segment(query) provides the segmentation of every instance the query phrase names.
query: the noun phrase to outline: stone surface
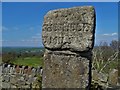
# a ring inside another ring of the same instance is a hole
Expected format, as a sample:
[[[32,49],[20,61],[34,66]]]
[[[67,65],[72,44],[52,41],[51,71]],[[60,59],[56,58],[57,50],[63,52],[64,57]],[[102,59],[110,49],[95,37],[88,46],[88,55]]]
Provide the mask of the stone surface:
[[[118,82],[118,70],[117,69],[113,69],[109,74],[109,76],[108,83],[113,86],[116,86]]]
[[[43,89],[44,87],[49,88],[62,88],[60,87],[65,88],[84,88],[88,85],[88,81],[89,65],[89,60],[87,58],[79,56],[67,55],[58,55],[52,54],[48,52],[46,52],[45,55],[44,63],[45,67],[43,75]]]
[[[44,88],[85,88],[88,86],[89,82],[89,71],[91,63],[90,64],[92,54],[91,51],[93,47],[94,42],[95,22],[95,11],[93,7],[91,6],[85,6],[81,7],[76,7],[64,9],[61,9],[50,11],[45,15],[44,20],[42,32],[42,38],[44,47],[45,45],[44,62],[42,86]]]
[[[44,22],[42,32],[43,43],[45,47],[46,48],[54,50],[57,49],[65,50],[76,51],[87,51],[93,48],[94,40],[94,34],[93,34],[95,31],[95,12],[93,7],[91,6],[86,6],[84,7],[77,7],[65,9],[61,9],[50,11],[46,14],[44,18]]]
[[[9,65],[9,67],[7,64],[6,68],[4,63],[0,65],[0,68],[2,68],[2,73],[0,73],[0,88],[9,88],[7,89],[12,88],[12,89],[15,88],[31,88],[33,84],[39,77],[38,78],[38,73],[42,73],[40,72],[31,72],[32,69],[36,70],[34,69],[40,69],[38,68],[30,67],[27,69],[25,70],[29,72],[28,73],[24,72],[26,73],[22,72],[26,69],[23,68],[27,66],[23,66],[20,68],[19,66],[13,65],[14,66]],[[39,84],[39,86],[36,87],[39,88],[40,88],[40,84],[39,82],[36,82],[36,85]],[[33,75],[34,73],[34,77]]]

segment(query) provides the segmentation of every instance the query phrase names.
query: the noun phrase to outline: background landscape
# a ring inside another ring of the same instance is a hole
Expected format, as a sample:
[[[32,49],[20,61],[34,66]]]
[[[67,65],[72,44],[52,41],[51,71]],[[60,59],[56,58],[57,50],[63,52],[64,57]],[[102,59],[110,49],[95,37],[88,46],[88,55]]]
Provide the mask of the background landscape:
[[[109,82],[107,81],[106,80],[113,69],[118,69],[118,62],[120,58],[119,56],[118,58],[118,47],[120,44],[120,42],[118,42],[118,3],[93,3],[95,2],[87,3],[81,3],[83,2],[77,3],[52,3],[54,2],[48,3],[27,3],[23,2],[25,3],[3,3],[2,8],[2,31],[1,29],[2,35],[2,47],[1,49],[2,53],[0,53],[0,57],[2,57],[2,62],[7,63],[18,65],[30,66],[33,67],[44,66],[43,63],[44,47],[42,43],[42,37],[41,39],[42,29],[42,25],[44,17],[45,14],[50,10],[62,8],[65,8],[77,6],[90,5],[94,6],[96,11],[96,28],[95,39],[95,43],[93,51],[93,65],[92,69],[98,73],[102,73],[104,76],[98,79],[94,78],[93,82],[105,86],[107,86]],[[100,81],[103,79],[104,83]],[[115,85],[116,81],[115,82],[113,86]],[[120,72],[118,75],[120,76]]]

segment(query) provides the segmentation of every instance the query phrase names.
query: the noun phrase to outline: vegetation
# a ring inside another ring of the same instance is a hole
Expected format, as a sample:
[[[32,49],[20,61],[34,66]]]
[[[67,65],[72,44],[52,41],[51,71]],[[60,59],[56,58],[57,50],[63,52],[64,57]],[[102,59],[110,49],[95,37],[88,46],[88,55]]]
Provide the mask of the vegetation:
[[[114,40],[109,44],[106,42],[102,42],[98,45],[100,46],[95,46],[93,50],[92,68],[92,70],[97,70],[99,74],[100,73],[102,72],[103,73],[108,74],[110,70],[115,69],[120,69],[120,65],[119,67],[118,62],[120,62],[120,58],[118,46],[120,46],[120,42]],[[26,65],[34,67],[41,66],[43,66],[43,59],[44,49],[42,48],[23,48],[15,49],[17,48],[6,50],[3,48],[2,57],[2,61],[6,63],[11,63],[19,65],[23,65],[27,66]],[[101,88],[101,86],[97,83],[92,82],[92,88]],[[40,83],[42,82],[41,80],[42,76],[39,76],[39,78],[38,82]],[[118,73],[119,77],[120,77],[120,72]]]
[[[92,62],[93,69],[95,69],[99,72],[107,73],[112,69],[118,69],[118,41],[112,41],[109,46],[107,42],[101,42],[99,46],[95,47],[93,50],[93,64]]]
[[[18,58],[15,60],[9,63],[12,63],[16,65],[21,65],[34,67],[41,66],[43,66],[43,58],[41,57],[27,57],[23,58]]]
[[[10,51],[7,47],[8,50],[4,49],[6,50],[3,50],[2,57],[2,61],[5,63],[11,63],[19,65],[23,65],[27,66],[25,65],[35,67],[39,66],[43,66],[43,57],[44,49],[38,48],[34,48],[36,49],[32,48],[28,49],[27,47],[27,49],[23,48],[17,49],[16,52],[14,48],[13,51],[10,47]]]
[[[109,73],[108,72],[109,70],[115,68],[119,68],[117,67],[118,61],[118,43],[119,45],[118,41],[114,40],[109,44],[106,42],[102,42],[98,45],[100,46],[95,46],[93,50],[93,59],[92,63],[93,69],[95,69],[99,72]],[[6,63],[11,63],[23,65],[27,65],[37,67],[39,65],[43,66],[43,60],[44,48],[10,48],[6,47],[8,48],[3,47],[2,57],[2,61]]]
[[[119,44],[118,41],[114,41],[116,40],[112,41],[109,45],[107,42],[101,42],[99,46],[97,46],[93,49],[93,53],[92,66],[92,70],[94,70],[98,72],[96,73],[100,75],[99,76],[102,74],[102,78],[97,79],[97,81],[92,78],[92,85],[91,87],[96,89],[96,88],[100,90],[104,90],[104,89],[109,87],[109,83],[108,81],[109,77],[109,73],[114,69],[118,69],[116,70],[120,69],[118,67],[119,65],[118,64],[120,61],[119,53],[119,49],[118,46],[120,46],[120,42]],[[120,78],[120,72],[117,73],[119,73],[118,75]]]

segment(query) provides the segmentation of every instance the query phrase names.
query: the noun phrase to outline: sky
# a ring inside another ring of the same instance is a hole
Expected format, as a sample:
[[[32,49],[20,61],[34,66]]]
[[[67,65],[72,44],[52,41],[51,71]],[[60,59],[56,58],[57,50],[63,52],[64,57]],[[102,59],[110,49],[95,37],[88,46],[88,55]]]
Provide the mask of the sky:
[[[95,45],[100,45],[98,44],[102,41],[105,41],[109,43],[112,41],[110,40],[117,40],[118,36],[118,3],[114,2],[110,3],[110,2],[72,2],[36,2],[32,3],[28,2],[15,2],[17,3],[9,2],[10,3],[5,2],[3,3],[2,4],[2,30],[0,30],[2,33],[2,46],[16,46],[35,47],[39,47],[43,46],[42,41],[41,35],[42,29],[43,20],[44,16],[48,11],[56,9],[73,7],[78,6],[82,6],[91,5],[95,7],[96,15],[96,24],[95,41]]]
[[[0,0],[3,2],[119,2],[119,0]]]

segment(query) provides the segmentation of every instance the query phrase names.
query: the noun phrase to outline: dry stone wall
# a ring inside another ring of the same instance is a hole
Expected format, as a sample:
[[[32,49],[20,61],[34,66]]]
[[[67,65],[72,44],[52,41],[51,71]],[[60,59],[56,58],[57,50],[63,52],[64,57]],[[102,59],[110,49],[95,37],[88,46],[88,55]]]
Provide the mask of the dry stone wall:
[[[11,64],[4,63],[0,65],[0,67],[2,71],[2,73],[0,77],[1,77],[2,81],[1,88],[41,88],[40,86],[41,82],[39,82],[40,77],[42,77],[42,68],[40,67],[37,68],[26,66],[13,65]]]
[[[71,8],[61,9],[50,11],[44,16],[44,20],[42,32],[42,38],[45,49],[44,58],[43,78],[43,88],[84,88],[88,87],[91,81],[90,79],[91,75],[91,63],[92,51],[91,53],[94,43],[95,23],[95,11],[93,7],[91,6],[85,6],[81,7],[75,7]]]

